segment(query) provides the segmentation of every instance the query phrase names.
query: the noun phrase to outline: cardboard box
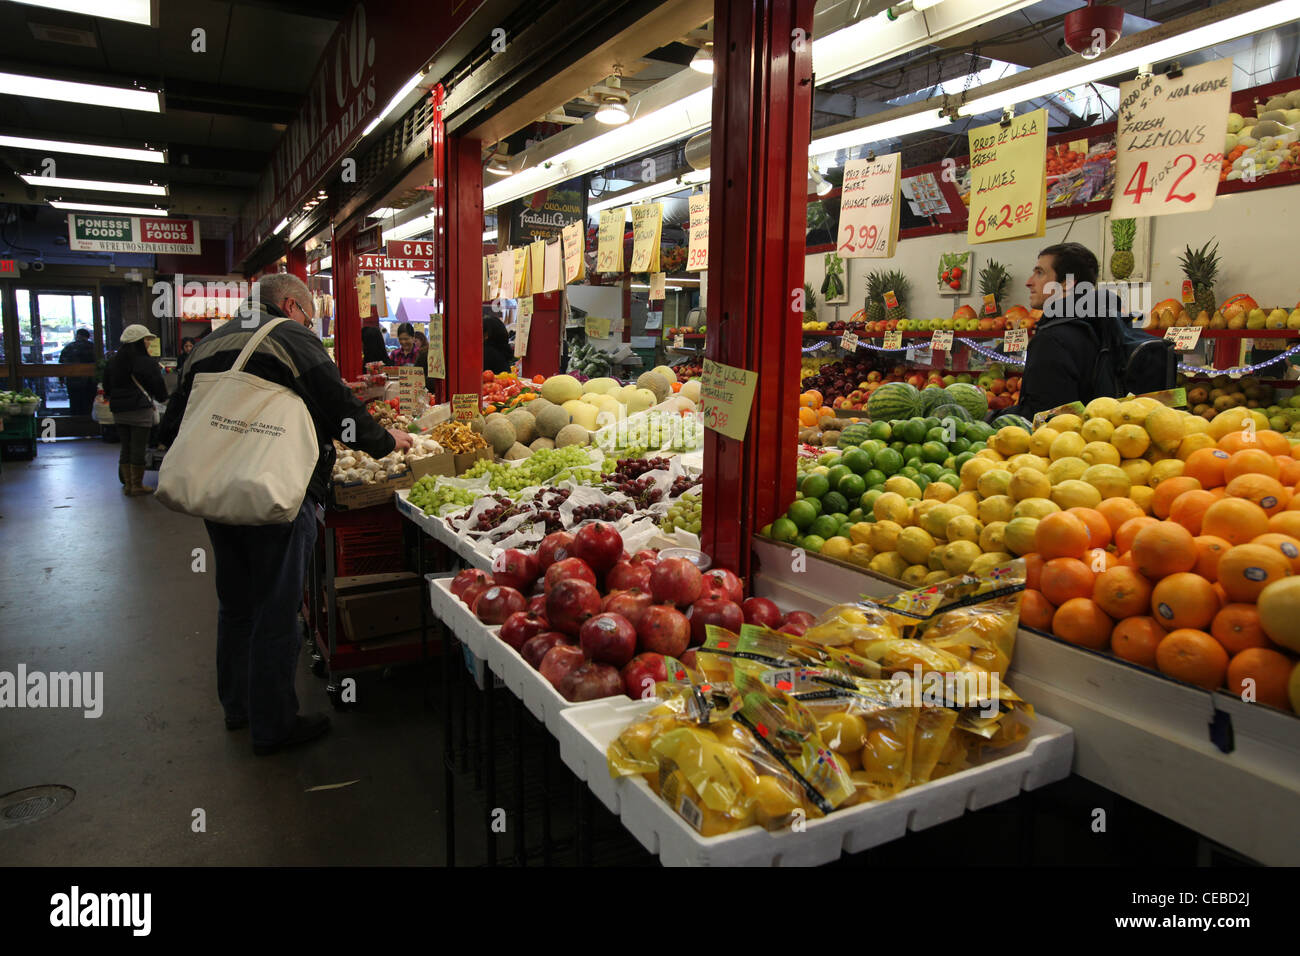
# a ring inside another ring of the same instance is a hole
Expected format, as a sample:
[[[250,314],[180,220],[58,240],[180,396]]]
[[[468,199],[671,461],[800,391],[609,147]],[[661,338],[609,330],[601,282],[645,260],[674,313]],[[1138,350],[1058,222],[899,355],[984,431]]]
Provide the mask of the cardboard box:
[[[413,483],[423,477],[430,475],[452,477],[456,475],[456,456],[448,451],[437,455],[428,456],[409,463],[408,467],[413,477]]]
[[[416,481],[409,469],[402,475],[375,482],[352,485],[332,485],[332,502],[334,507],[341,510],[356,510],[392,502],[394,493],[399,489],[411,487]]]
[[[455,474],[459,475],[468,470],[481,460],[493,460],[495,456],[492,447],[488,446],[471,452],[454,455],[455,461]]]
[[[338,579],[339,595],[337,600],[344,641],[352,643],[389,639],[419,631],[423,588],[419,576],[412,573],[392,573]]]

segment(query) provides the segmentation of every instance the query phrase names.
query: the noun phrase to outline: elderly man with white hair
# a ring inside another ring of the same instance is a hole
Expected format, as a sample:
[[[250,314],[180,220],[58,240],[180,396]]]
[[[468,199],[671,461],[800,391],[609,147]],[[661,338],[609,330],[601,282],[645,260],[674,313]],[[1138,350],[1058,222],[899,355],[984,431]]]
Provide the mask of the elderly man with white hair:
[[[288,524],[237,526],[205,521],[213,549],[219,609],[217,631],[218,693],[230,731],[250,726],[254,752],[261,756],[313,740],[330,729],[326,714],[300,715],[294,684],[301,638],[298,620],[306,571],[316,536],[316,506],[324,500],[334,457],[333,439],[363,451],[377,459],[413,443],[409,433],[379,427],[346,384],[311,327],[313,299],[305,283],[291,274],[272,274],[258,281],[239,315],[202,340],[189,355],[179,387],[160,425],[160,439],[169,446],[179,433],[195,375],[228,371],[254,332],[277,318],[291,319],[274,327],[251,354],[244,371],[291,389],[301,397],[313,419],[320,454],[297,518]]]

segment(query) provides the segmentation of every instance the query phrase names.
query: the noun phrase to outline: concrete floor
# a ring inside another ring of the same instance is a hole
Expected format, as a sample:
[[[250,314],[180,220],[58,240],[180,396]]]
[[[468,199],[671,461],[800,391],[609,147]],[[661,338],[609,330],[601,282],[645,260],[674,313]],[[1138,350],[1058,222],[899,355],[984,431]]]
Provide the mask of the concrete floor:
[[[226,732],[215,688],[216,599],[211,575],[191,571],[191,549],[210,547],[201,521],[171,512],[151,498],[125,499],[115,474],[119,446],[88,439],[41,444],[33,463],[5,462],[0,477],[0,671],[14,672],[21,661],[29,671],[103,671],[103,716],[87,720],[80,711],[0,708],[0,794],[41,784],[61,784],[77,791],[71,806],[42,821],[0,831],[0,863],[12,865],[225,865],[437,864],[443,862],[439,731],[434,712],[424,709],[419,668],[359,675],[357,711],[333,713],[334,729],[323,740],[273,757],[254,757],[247,731]],[[331,711],[322,680],[308,673],[306,652],[301,657],[298,691],[302,711]],[[206,811],[206,833],[192,832],[194,809]],[[355,780],[349,787],[312,792],[310,788]]]

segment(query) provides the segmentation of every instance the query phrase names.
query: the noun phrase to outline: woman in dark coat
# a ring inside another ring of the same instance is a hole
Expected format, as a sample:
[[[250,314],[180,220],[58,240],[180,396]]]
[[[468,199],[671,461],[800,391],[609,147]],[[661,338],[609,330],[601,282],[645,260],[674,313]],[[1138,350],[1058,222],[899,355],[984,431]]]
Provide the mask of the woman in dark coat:
[[[102,385],[121,439],[119,462],[119,477],[124,483],[124,495],[135,496],[151,494],[153,489],[144,487],[145,453],[151,429],[155,423],[154,401],[166,402],[168,395],[159,361],[148,354],[147,341],[155,337],[144,325],[132,324],[122,331],[119,349],[106,364]]]
[[[484,355],[483,368],[497,374],[510,370],[514,362],[512,351],[507,330],[503,322],[495,316],[485,316],[483,318],[484,344]]]
[[[388,354],[385,343],[383,331],[377,326],[363,326],[361,330],[361,337],[363,349],[363,364],[378,363],[382,365],[388,365]]]

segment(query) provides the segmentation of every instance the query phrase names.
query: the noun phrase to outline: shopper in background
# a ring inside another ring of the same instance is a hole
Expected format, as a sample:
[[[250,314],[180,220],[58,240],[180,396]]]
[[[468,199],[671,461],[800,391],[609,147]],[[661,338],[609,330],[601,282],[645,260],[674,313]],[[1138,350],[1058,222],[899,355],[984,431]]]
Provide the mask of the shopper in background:
[[[416,364],[417,352],[417,344],[414,335],[414,329],[410,322],[404,322],[399,325],[397,334],[399,345],[398,349],[393,350],[389,358],[389,364],[396,366],[411,366]]]
[[[510,370],[514,362],[508,331],[501,319],[493,315],[484,315],[483,320],[484,346],[483,368],[498,374]]]
[[[280,317],[291,319],[274,327],[249,359],[243,371],[293,390],[302,398],[314,422],[320,455],[296,520],[285,524],[244,527],[204,521],[214,550],[218,602],[217,649],[218,691],[229,730],[250,726],[255,754],[267,754],[315,739],[330,729],[326,714],[299,715],[294,684],[301,637],[299,620],[306,570],[316,537],[316,507],[325,501],[327,483],[335,456],[332,441],[337,439],[378,459],[413,444],[409,433],[380,427],[350,390],[311,327],[312,297],[304,282],[289,274],[274,274],[259,280],[240,314],[196,346],[160,429],[162,440],[170,445],[182,427],[185,411],[197,375],[229,371],[245,345],[258,328]]]
[[[132,324],[123,329],[118,350],[109,360],[104,370],[103,386],[121,441],[119,460],[119,479],[123,481],[125,495],[134,496],[151,495],[152,489],[144,487],[145,454],[151,429],[158,419],[154,401],[167,402],[166,388],[159,362],[148,353],[147,341],[156,337],[144,325]]]
[[[362,326],[361,333],[361,338],[363,350],[363,365],[368,365],[372,363],[378,363],[382,365],[388,364],[388,352],[385,344],[384,333],[377,325]]]
[[[96,392],[96,382],[93,376],[71,376],[64,379],[68,391],[70,414],[76,416],[89,416]],[[82,328],[76,330],[74,340],[61,351],[59,359],[60,364],[95,364],[94,348],[90,330]]]
[[[413,332],[413,336],[416,341],[417,358],[420,353],[427,352],[429,346],[427,337],[424,332],[417,330]]]
[[[176,372],[178,382],[183,374],[185,365],[195,345],[195,340],[191,337],[185,337],[181,339]]]

